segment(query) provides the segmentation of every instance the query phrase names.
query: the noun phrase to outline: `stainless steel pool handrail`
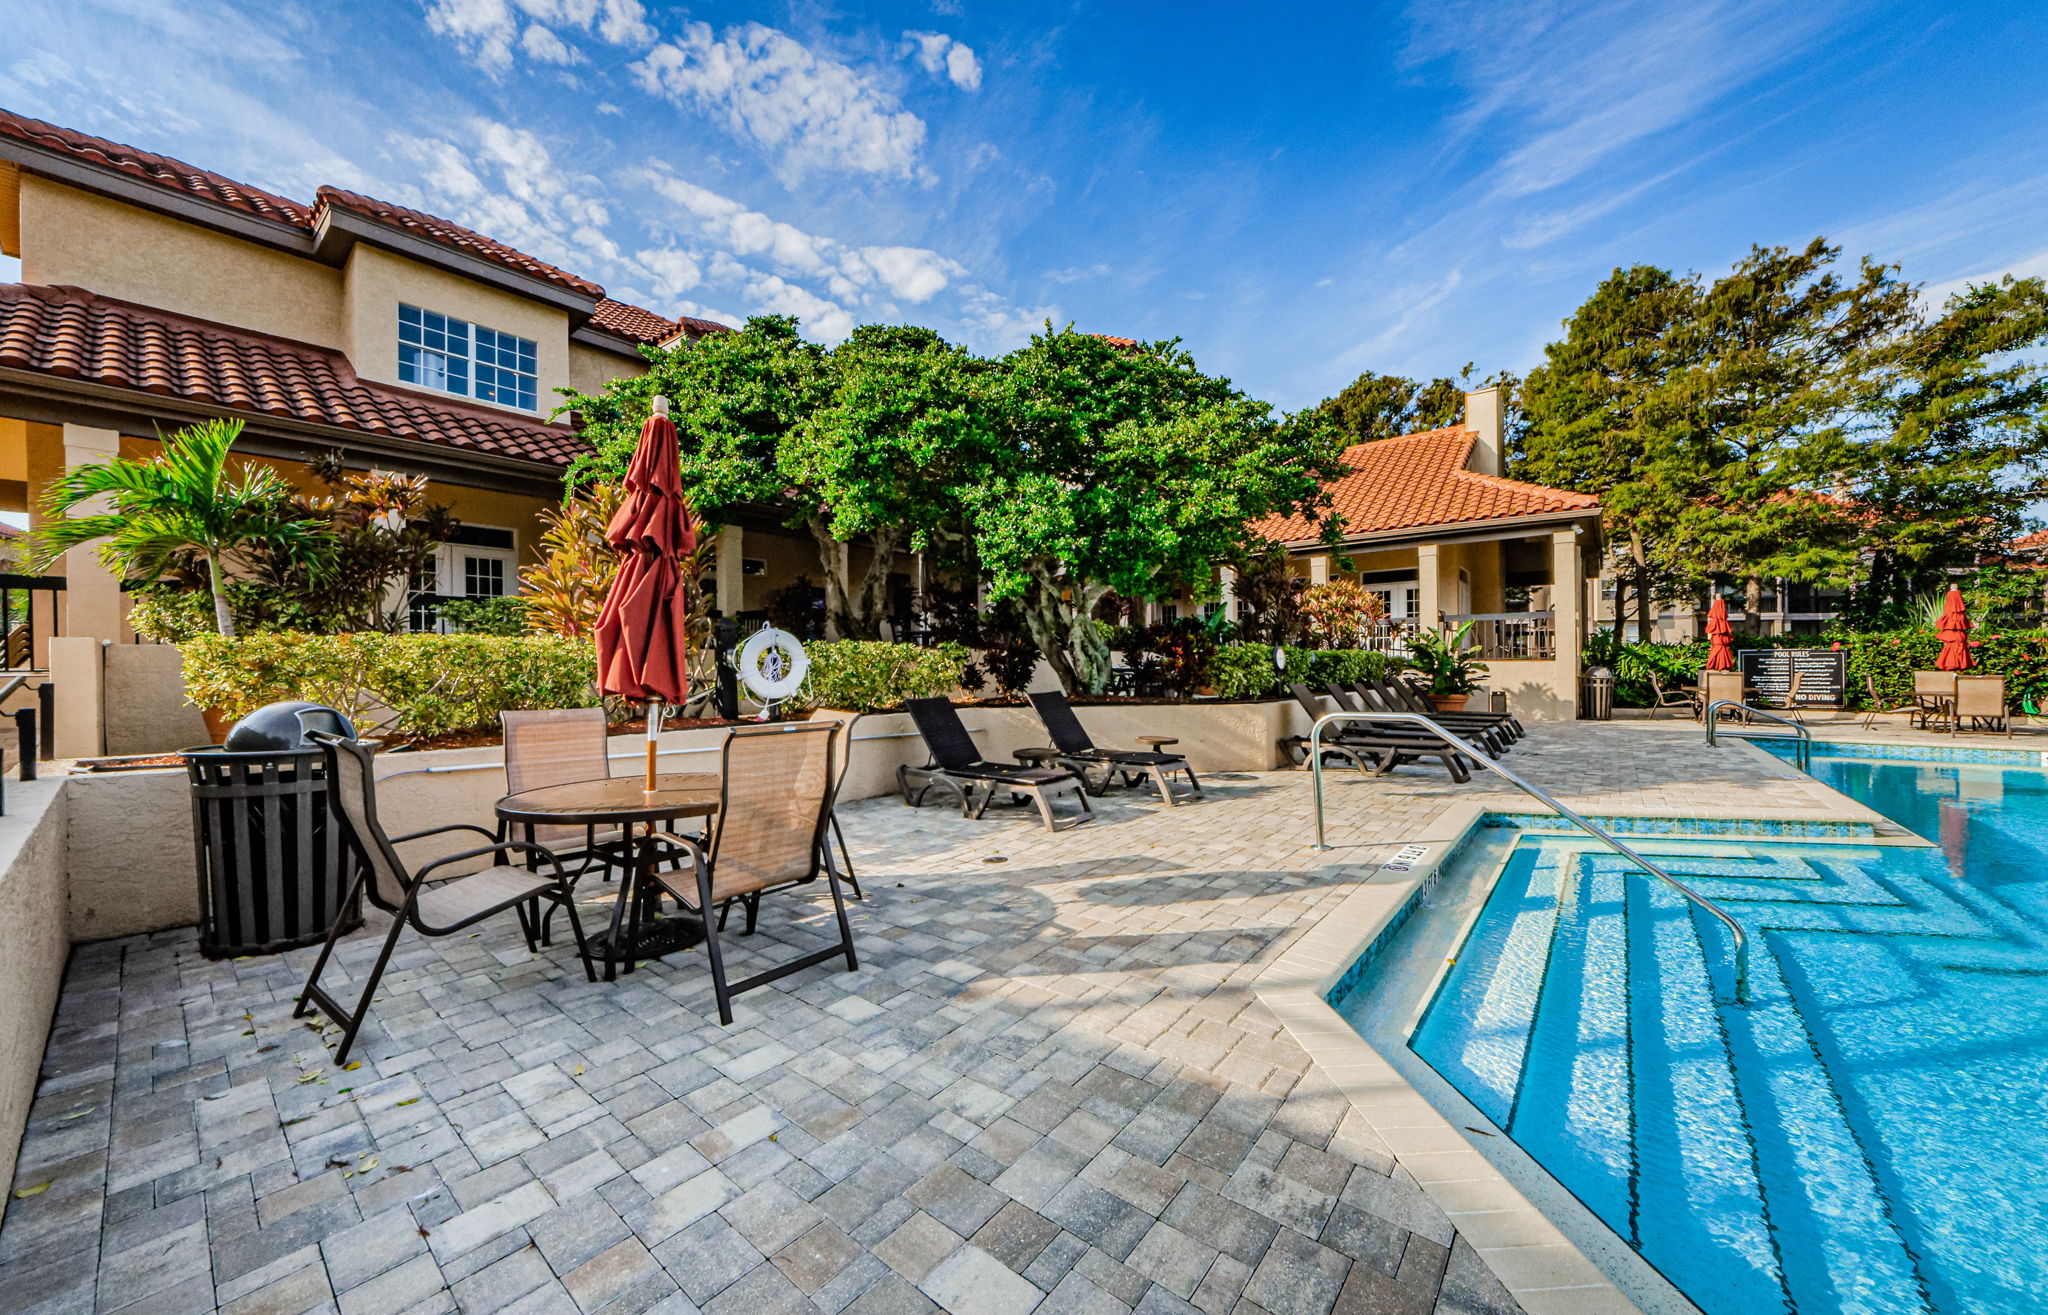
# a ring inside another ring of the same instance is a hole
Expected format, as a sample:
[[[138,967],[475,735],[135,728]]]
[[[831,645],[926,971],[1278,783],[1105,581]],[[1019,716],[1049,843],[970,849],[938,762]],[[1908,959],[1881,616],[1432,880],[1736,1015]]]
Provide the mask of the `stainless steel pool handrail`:
[[[1326,842],[1322,772],[1321,735],[1326,726],[1338,721],[1360,721],[1387,724],[1404,723],[1422,727],[1481,767],[1493,772],[1669,887],[1722,923],[1733,937],[1736,1004],[1749,1004],[1748,965],[1748,937],[1740,925],[1714,902],[1671,875],[1608,832],[1430,718],[1418,713],[1359,712],[1339,711],[1323,715],[1314,722],[1309,739],[1310,765],[1314,783],[1315,848],[1321,852],[1332,847]]]
[[[1810,771],[1812,734],[1810,729],[1804,725],[1769,710],[1744,704],[1737,700],[1724,700],[1709,703],[1706,713],[1706,743],[1711,747],[1716,745],[1717,724],[1720,711],[1725,708],[1736,708],[1747,717],[1761,717],[1786,726],[1794,732],[1792,737],[1774,736],[1766,738],[1791,738],[1794,743],[1794,764],[1801,772]],[[1735,738],[1755,738],[1739,735]]]

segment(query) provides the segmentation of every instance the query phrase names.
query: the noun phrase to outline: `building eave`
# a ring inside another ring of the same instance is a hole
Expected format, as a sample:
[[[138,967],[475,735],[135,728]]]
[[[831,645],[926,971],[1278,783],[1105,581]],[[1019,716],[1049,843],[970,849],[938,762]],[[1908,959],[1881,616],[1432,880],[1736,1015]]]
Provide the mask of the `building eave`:
[[[1557,527],[1583,521],[1598,522],[1600,511],[1597,507],[1575,508],[1519,516],[1401,528],[1344,536],[1332,545],[1317,539],[1282,540],[1281,546],[1292,556],[1305,556],[1348,549],[1375,550],[1426,543],[1469,542],[1526,537],[1531,530]]]
[[[440,267],[512,294],[551,305],[568,313],[577,328],[593,313],[600,298],[516,270],[498,262],[404,230],[340,206],[330,205],[320,208],[310,247],[314,258],[337,267],[345,263],[349,252],[358,241],[428,265]]]
[[[14,161],[22,171],[89,192],[163,214],[219,232],[305,257],[315,256],[312,234],[306,228],[257,215],[85,161],[69,154],[7,136],[0,136],[0,158]]]

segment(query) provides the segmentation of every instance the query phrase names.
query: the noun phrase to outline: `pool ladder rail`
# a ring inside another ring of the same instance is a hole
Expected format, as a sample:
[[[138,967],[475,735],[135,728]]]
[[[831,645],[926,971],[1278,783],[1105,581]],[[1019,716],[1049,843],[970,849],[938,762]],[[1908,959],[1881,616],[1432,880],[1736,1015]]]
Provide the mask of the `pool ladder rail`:
[[[1741,739],[1790,739],[1794,746],[1794,766],[1802,772],[1810,772],[1812,736],[1811,730],[1803,724],[1769,710],[1742,703],[1736,700],[1718,700],[1708,705],[1705,716],[1706,724],[1706,743],[1711,747],[1717,744],[1716,732],[1722,709],[1736,709],[1746,719],[1760,717],[1786,726],[1795,733],[1790,736],[1736,736]]]
[[[1326,842],[1321,737],[1325,727],[1337,722],[1362,722],[1419,726],[1484,769],[1498,775],[1652,877],[1660,881],[1721,923],[1732,936],[1736,1005],[1749,1005],[1749,939],[1740,925],[1713,901],[1674,877],[1610,833],[1427,716],[1419,713],[1336,711],[1317,718],[1309,736],[1309,760],[1314,784],[1315,848],[1321,852],[1333,848]]]

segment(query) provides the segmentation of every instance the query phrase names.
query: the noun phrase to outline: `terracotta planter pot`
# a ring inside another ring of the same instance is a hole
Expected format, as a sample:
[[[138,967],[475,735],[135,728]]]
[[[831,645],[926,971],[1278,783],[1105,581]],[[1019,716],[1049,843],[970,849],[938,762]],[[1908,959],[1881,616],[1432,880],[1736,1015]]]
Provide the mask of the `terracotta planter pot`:
[[[224,742],[227,732],[237,720],[221,710],[209,707],[201,709],[210,744],[218,745]]]
[[[1470,694],[1445,695],[1441,696],[1431,694],[1429,698],[1436,709],[1441,712],[1457,712],[1465,710]]]

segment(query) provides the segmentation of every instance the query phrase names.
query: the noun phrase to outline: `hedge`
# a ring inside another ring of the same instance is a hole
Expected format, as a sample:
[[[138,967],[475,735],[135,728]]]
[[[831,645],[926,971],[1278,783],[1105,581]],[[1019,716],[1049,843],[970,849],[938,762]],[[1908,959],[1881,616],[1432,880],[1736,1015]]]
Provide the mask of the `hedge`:
[[[306,698],[344,711],[365,735],[417,738],[494,726],[501,710],[590,706],[596,702],[594,651],[590,643],[551,636],[514,637],[363,632],[335,635],[276,632],[229,638],[213,634],[195,636],[183,645],[183,670],[189,701],[238,718],[269,702]]]
[[[806,693],[801,701],[804,705],[870,713],[900,707],[907,698],[949,695],[959,687],[970,653],[958,643],[945,643],[928,648],[906,643],[842,640],[806,645],[811,664]]]
[[[1286,671],[1276,668],[1273,648],[1260,645],[1233,645],[1217,651],[1209,666],[1209,682],[1221,698],[1254,698],[1287,683],[1302,682],[1315,686],[1334,681],[1344,683],[1381,680],[1407,665],[1405,660],[1383,652],[1349,649],[1285,648]]]

